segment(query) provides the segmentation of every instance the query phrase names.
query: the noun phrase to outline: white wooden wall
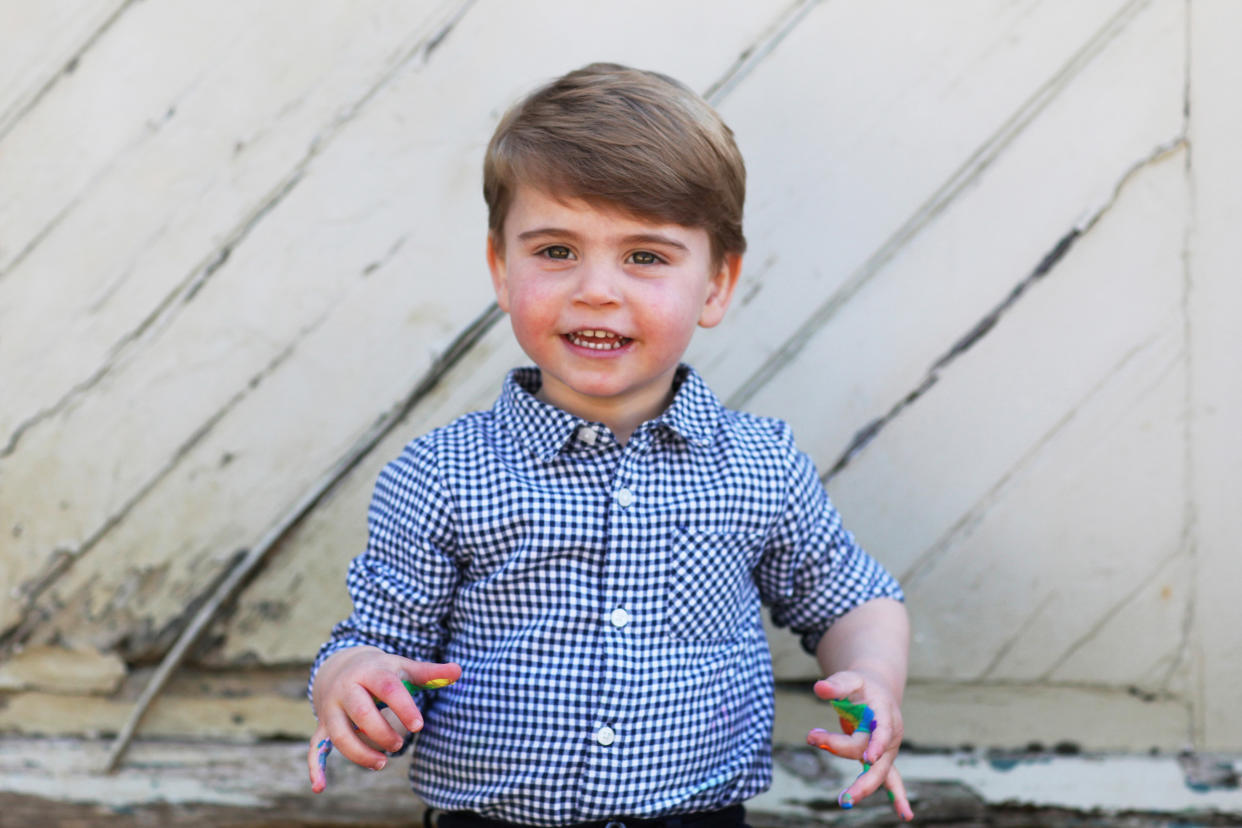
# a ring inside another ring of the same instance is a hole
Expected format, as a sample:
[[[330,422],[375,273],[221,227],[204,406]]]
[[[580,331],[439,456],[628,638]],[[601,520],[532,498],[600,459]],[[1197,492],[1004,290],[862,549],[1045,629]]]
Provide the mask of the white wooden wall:
[[[493,400],[505,370],[524,360],[492,304],[483,258],[482,150],[503,108],[536,84],[595,59],[666,71],[705,93],[735,130],[749,167],[747,268],[728,322],[696,339],[689,357],[730,405],[790,419],[851,529],[905,584],[916,629],[907,712],[910,738],[923,743],[1018,745],[1069,740],[1097,749],[1242,749],[1242,555],[1239,280],[1241,254],[1242,4],[1226,0],[825,0],[821,2],[488,0],[228,0],[0,0],[0,732],[113,732],[147,674],[218,579],[354,453],[362,457],[285,535],[237,601],[154,711],[143,732],[241,737],[310,732],[300,676],[333,621],[347,613],[343,567],[363,544],[365,504],[377,471],[410,437]],[[815,670],[787,636],[774,634],[780,676],[803,681]]]

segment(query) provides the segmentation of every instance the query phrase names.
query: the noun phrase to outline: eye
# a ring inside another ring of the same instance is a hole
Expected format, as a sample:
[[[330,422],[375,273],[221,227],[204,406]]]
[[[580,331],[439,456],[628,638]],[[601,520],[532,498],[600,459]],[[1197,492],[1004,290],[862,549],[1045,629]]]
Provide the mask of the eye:
[[[572,257],[572,253],[566,246],[560,245],[551,245],[539,251],[540,255],[550,259],[559,260],[568,260]]]
[[[658,255],[649,251],[636,251],[630,255],[630,259],[634,264],[643,265],[659,264],[662,260]]]

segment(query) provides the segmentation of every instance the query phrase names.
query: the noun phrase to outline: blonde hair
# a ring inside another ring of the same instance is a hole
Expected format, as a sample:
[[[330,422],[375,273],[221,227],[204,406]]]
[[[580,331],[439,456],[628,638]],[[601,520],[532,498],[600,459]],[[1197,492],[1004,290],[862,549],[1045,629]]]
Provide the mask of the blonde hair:
[[[741,221],[745,194],[745,166],[730,129],[703,98],[678,81],[662,74],[609,63],[593,63],[548,83],[514,105],[501,120],[487,148],[484,163],[484,195],[489,211],[489,231],[495,245],[502,246],[504,221],[518,185],[526,184],[558,196],[607,205],[639,217],[705,229],[711,239],[714,260],[746,250]]]

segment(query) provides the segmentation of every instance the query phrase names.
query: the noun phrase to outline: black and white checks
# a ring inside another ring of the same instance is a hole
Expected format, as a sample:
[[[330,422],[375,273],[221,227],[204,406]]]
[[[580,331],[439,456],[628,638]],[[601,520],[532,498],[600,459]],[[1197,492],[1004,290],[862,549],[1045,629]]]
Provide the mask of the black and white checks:
[[[537,400],[538,370],[514,370],[493,409],[468,415],[411,443],[380,475],[369,511],[369,547],[351,564],[347,581],[355,608],[320,651],[315,667],[340,648],[368,644],[421,661],[457,661],[464,671],[457,684],[418,699],[427,724],[417,739],[411,777],[415,789],[431,806],[535,825],[565,824],[622,815],[651,816],[724,808],[753,796],[770,784],[773,699],[770,657],[759,617],[760,601],[811,650],[835,618],[875,596],[902,597],[897,583],[844,531],[809,459],[797,450],[786,423],[725,410],[695,372],[682,366],[675,401],[662,416],[641,426],[622,447],[600,423],[589,423]]]

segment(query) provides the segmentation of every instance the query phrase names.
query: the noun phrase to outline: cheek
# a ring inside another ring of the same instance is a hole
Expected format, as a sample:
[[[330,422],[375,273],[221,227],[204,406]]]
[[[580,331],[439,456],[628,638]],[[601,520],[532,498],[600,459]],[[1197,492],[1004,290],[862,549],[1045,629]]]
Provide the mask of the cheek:
[[[550,296],[527,285],[517,284],[511,289],[509,295],[509,313],[513,329],[520,339],[552,331],[555,321],[554,304]]]
[[[667,344],[670,348],[683,349],[688,343],[696,329],[699,315],[699,308],[689,303],[672,300],[648,306],[649,310],[643,327],[651,333],[658,334],[661,341]]]

